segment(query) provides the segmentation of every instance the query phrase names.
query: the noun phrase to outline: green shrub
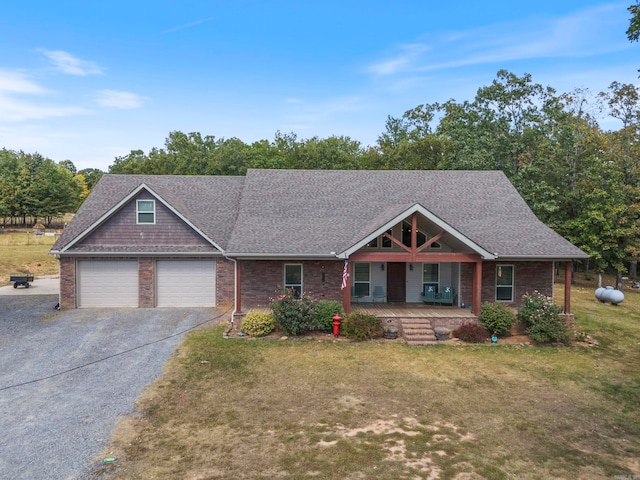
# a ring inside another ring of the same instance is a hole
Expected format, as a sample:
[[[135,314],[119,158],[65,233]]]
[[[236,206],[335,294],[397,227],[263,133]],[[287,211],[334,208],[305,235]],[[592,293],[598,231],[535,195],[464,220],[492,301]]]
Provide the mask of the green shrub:
[[[523,301],[522,306],[519,311],[519,318],[524,322],[527,327],[526,332],[533,340],[540,343],[557,342],[568,342],[571,337],[571,332],[564,320],[560,315],[562,311],[561,307],[555,304],[552,298],[543,295],[536,291],[532,293],[526,293],[523,297]]]
[[[296,292],[292,289],[288,289],[286,293],[277,296],[275,300],[271,303],[271,308],[275,319],[287,335],[294,336],[315,329],[316,326],[314,308],[315,310],[315,302],[308,296],[304,293],[297,298]]]
[[[485,328],[481,325],[474,323],[469,322],[462,325],[453,331],[452,334],[454,337],[459,339],[465,342],[472,343],[483,343],[488,337],[489,339],[489,334]]]
[[[515,315],[511,309],[505,304],[494,302],[486,302],[481,305],[479,318],[479,322],[490,334],[501,335],[510,330],[516,319]]]
[[[244,317],[241,323],[241,330],[242,332],[254,337],[261,337],[270,334],[275,328],[275,321],[273,315],[267,313],[257,312],[251,312]]]
[[[341,334],[348,338],[360,341],[368,340],[382,337],[383,333],[383,328],[382,323],[378,317],[361,312],[352,312],[344,318],[341,324],[340,331]]]
[[[327,333],[331,333],[333,326],[333,317],[338,313],[342,318],[344,315],[342,304],[340,302],[327,300],[320,300],[316,303],[315,310],[315,318],[316,328],[321,331]]]

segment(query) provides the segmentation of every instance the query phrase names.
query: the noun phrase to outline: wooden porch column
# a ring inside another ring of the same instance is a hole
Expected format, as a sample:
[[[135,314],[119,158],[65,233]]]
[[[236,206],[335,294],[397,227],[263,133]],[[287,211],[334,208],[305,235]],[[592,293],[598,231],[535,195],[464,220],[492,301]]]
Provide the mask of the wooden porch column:
[[[242,311],[241,302],[241,280],[240,261],[236,259],[235,264],[235,309],[236,313],[240,313]]]
[[[351,313],[351,288],[350,273],[351,261],[347,265],[347,279],[345,288],[343,290],[343,308],[346,315]]]
[[[472,312],[475,316],[479,314],[480,310],[482,295],[482,260],[475,261],[474,270],[474,275],[472,289]]]
[[[571,299],[571,292],[572,270],[572,261],[567,260],[565,264],[565,276],[564,299],[564,313],[568,315],[571,313],[571,309],[570,305]]]

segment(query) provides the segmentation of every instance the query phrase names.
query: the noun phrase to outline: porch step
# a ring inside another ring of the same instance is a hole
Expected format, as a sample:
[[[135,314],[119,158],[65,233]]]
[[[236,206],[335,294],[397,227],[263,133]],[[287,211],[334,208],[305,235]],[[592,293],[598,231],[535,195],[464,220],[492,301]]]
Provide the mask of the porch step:
[[[402,335],[409,346],[427,346],[436,345],[437,343],[436,337],[430,321],[428,318],[399,318],[402,328]]]

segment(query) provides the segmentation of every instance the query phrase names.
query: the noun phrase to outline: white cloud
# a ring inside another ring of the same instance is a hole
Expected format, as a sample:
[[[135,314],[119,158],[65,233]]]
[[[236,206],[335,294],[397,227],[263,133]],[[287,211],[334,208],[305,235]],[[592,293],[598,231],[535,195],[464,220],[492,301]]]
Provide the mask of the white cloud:
[[[25,121],[30,120],[40,120],[55,117],[64,117],[74,115],[86,114],[87,110],[81,107],[41,104],[33,102],[16,99],[0,93],[0,111],[2,115],[0,118],[0,122],[4,123]]]
[[[65,74],[80,76],[99,75],[103,73],[104,69],[94,62],[83,60],[67,52],[60,50],[53,50],[39,49],[53,64],[55,69]]]
[[[8,92],[22,94],[42,94],[48,91],[31,80],[28,75],[22,72],[0,69],[0,92]]]
[[[557,18],[547,18],[537,17],[507,23],[488,25],[467,31],[449,32],[441,34],[439,38],[430,40],[428,47],[424,42],[399,45],[396,49],[396,54],[380,62],[370,65],[366,70],[378,76],[391,76],[399,74],[435,71],[471,65],[488,64],[511,61],[558,57],[581,58],[617,51],[631,47],[626,40],[622,41],[610,32],[623,31],[626,19],[623,10],[614,5],[604,5],[582,10],[566,16]]]
[[[100,106],[108,108],[125,109],[133,109],[140,108],[147,98],[130,92],[111,90],[102,90],[97,92],[98,94],[96,101]]]
[[[1,123],[21,122],[29,120],[40,120],[55,117],[62,117],[88,113],[83,107],[49,104],[39,101],[33,101],[23,98],[27,95],[36,95],[41,96],[51,92],[33,81],[25,72],[0,69],[0,110],[1,114],[0,119]]]
[[[420,43],[413,43],[411,44],[404,44],[399,46],[400,52],[394,57],[372,65],[368,67],[369,71],[377,75],[392,75],[411,68],[413,63],[419,60],[422,54],[431,49],[428,45]]]
[[[168,29],[163,31],[164,34],[169,33],[175,32],[180,30],[188,28],[205,23],[211,21],[215,19],[215,17],[209,17],[201,19]]]

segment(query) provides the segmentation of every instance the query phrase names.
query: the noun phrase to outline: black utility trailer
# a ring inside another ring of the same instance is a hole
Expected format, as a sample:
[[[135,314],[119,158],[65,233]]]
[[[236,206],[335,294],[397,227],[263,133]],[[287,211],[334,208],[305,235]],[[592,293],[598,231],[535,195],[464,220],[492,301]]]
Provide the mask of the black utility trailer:
[[[30,282],[34,282],[34,275],[31,275],[28,274],[24,275],[11,275],[10,278],[10,282],[14,283],[13,287],[16,288],[19,286],[24,286],[25,288],[29,288],[30,286]]]

